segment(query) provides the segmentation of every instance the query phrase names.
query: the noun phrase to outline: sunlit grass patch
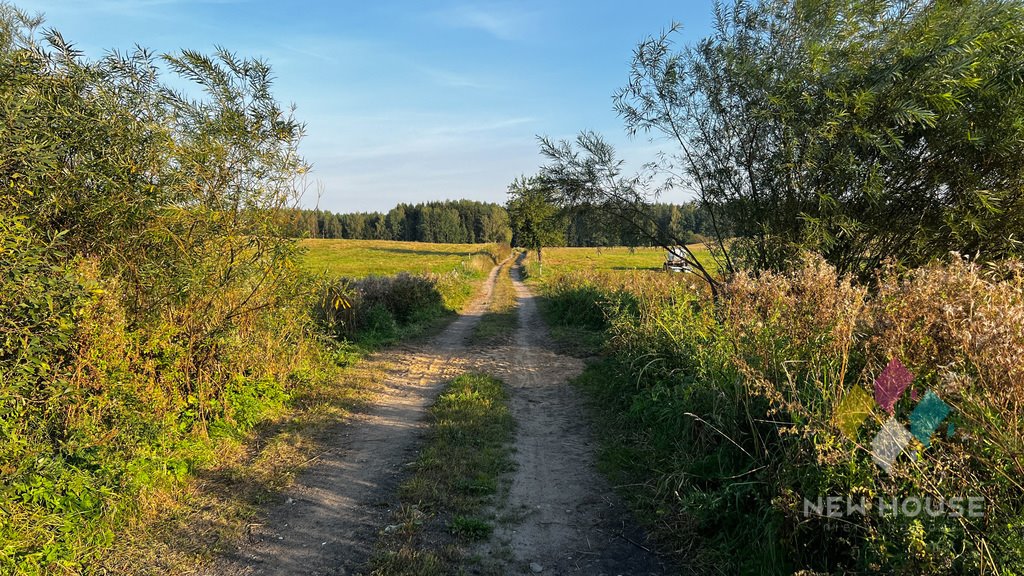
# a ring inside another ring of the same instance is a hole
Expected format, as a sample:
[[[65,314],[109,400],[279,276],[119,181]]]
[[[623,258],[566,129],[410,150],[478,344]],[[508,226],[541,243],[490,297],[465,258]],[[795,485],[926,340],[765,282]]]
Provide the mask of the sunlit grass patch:
[[[664,249],[652,247],[549,247],[543,249],[543,268],[545,274],[551,271],[567,272],[574,271],[619,271],[661,273],[666,254]],[[692,244],[687,247],[693,251],[701,264],[710,271],[717,270],[717,265],[704,244]],[[535,253],[531,252],[528,259],[527,271],[532,279],[538,277],[540,272]]]
[[[485,272],[504,257],[508,249],[489,244],[457,244],[372,240],[324,239],[306,239],[299,243],[305,251],[301,259],[301,265],[308,272],[357,278],[373,275],[389,275],[401,272],[442,274],[461,269],[472,268]]]
[[[447,574],[455,572],[464,558],[463,547],[471,542],[486,539],[494,528],[484,511],[499,492],[501,476],[513,468],[510,447],[514,430],[514,422],[507,405],[508,395],[501,381],[483,374],[463,374],[450,383],[430,411],[430,430],[426,444],[414,466],[414,473],[401,487],[399,493],[402,504],[383,533],[371,563],[372,574]]]
[[[191,471],[187,480],[152,487],[143,492],[136,503],[139,509],[130,526],[121,530],[119,537],[100,564],[103,569],[119,574],[182,573],[200,565],[235,545],[243,526],[256,515],[262,506],[279,498],[282,489],[292,483],[296,476],[313,463],[331,429],[368,404],[384,380],[388,366],[382,360],[362,357],[363,351],[347,349],[336,351],[331,361],[296,375],[298,382],[287,406],[270,413],[248,433],[234,437],[222,437],[211,443],[196,444],[186,450],[203,451],[208,456]]]

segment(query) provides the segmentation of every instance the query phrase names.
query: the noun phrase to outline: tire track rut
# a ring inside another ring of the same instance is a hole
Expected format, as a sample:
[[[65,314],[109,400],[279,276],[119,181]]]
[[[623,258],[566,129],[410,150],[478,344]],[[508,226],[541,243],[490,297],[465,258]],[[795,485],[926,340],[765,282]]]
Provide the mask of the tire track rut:
[[[583,398],[569,381],[584,370],[584,361],[557,353],[537,309],[536,298],[521,280],[521,268],[517,268],[513,277],[517,294],[519,323],[513,343],[508,349],[492,351],[490,371],[508,384],[511,394],[510,409],[517,423],[515,459],[517,465],[504,508],[495,512],[500,522],[491,541],[479,550],[488,573],[515,574],[545,574],[632,575],[658,575],[672,572],[650,548],[646,538],[596,466],[596,444]]]
[[[399,367],[391,373],[371,408],[342,424],[328,438],[326,452],[287,489],[287,501],[273,507],[248,535],[246,543],[221,562],[203,572],[211,576],[298,575],[322,576],[354,574],[366,563],[372,553],[377,531],[387,519],[405,465],[414,459],[424,427],[424,415],[445,382],[466,369],[467,339],[487,307],[500,265],[496,266],[489,275],[481,295],[440,334],[421,345],[400,347],[380,354],[386,364]]]

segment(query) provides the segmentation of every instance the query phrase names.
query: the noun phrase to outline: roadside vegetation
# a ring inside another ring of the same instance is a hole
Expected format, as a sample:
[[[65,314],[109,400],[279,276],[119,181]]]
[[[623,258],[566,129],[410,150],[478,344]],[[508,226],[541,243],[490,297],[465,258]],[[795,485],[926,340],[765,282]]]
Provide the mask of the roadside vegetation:
[[[458,256],[452,266],[431,262],[429,274],[343,281],[302,271],[302,248],[286,232],[308,168],[297,151],[304,126],[273,99],[268,65],[221,50],[210,56],[191,51],[159,56],[143,49],[89,60],[40,20],[0,2],[0,192],[0,574],[180,572],[225,546],[256,509],[315,457],[317,433],[359,406],[378,383],[385,367],[359,361],[368,348],[408,334],[466,303],[493,260],[481,246]],[[325,311],[345,308],[353,315],[342,327]],[[402,253],[407,265],[421,255]]]
[[[140,478],[136,502],[108,524],[113,538],[109,545],[92,550],[93,557],[78,559],[82,568],[66,569],[70,574],[92,570],[114,574],[186,573],[204,567],[219,554],[233,549],[264,508],[279,501],[282,493],[304,469],[315,464],[336,425],[369,406],[392,366],[367,355],[367,348],[343,344],[318,348],[287,388],[289,396],[263,408],[248,431],[217,424],[217,433],[182,435],[182,439],[166,438],[162,441],[172,444],[170,466],[182,461],[173,478],[155,479]],[[88,538],[88,524],[72,537]],[[41,572],[54,573],[52,564]]]
[[[1021,410],[1024,301],[1021,262],[1024,118],[1024,6],[1017,0],[942,2],[760,0],[716,5],[711,35],[682,46],[676,25],[638,43],[626,83],[613,101],[630,135],[650,135],[662,148],[640,174],[627,174],[609,141],[589,131],[568,142],[541,138],[541,152],[549,160],[536,177],[514,181],[508,198],[513,232],[560,220],[573,212],[594,212],[664,247],[686,244],[648,208],[674,190],[686,189],[709,220],[712,265],[688,244],[683,250],[694,275],[615,270],[551,263],[552,244],[530,236],[525,244],[545,260],[528,266],[554,334],[583,356],[602,350],[603,357],[580,378],[601,414],[605,464],[663,544],[693,574],[1024,574],[1024,414]],[[972,516],[953,506],[972,498],[984,503]],[[543,209],[521,210],[523,197],[537,199]],[[867,511],[848,506],[865,500]]]
[[[464,374],[454,379],[444,390],[430,411],[430,429],[426,443],[413,467],[412,476],[399,488],[400,506],[392,516],[392,523],[384,528],[370,567],[372,574],[384,576],[401,575],[422,576],[455,574],[474,561],[470,551],[473,542],[485,540],[492,534],[494,521],[487,512],[502,495],[501,477],[514,467],[510,453],[515,424],[508,409],[506,391],[502,382],[484,374]]]
[[[304,125],[274,98],[269,65],[228,52],[155,54],[142,48],[90,60],[43,21],[0,2],[0,573],[182,573],[228,547],[253,514],[317,456],[319,434],[364,404],[389,368],[366,357],[379,346],[427,332],[466,304],[491,267],[510,256],[507,238],[537,254],[525,267],[555,336],[576,356],[599,357],[579,380],[600,413],[604,466],[667,550],[692,574],[1024,574],[1024,27],[1020,0],[763,0],[716,5],[712,36],[680,48],[675,26],[638,44],[627,83],[613,101],[630,135],[652,135],[666,147],[640,174],[629,175],[603,137],[586,131],[573,141],[540,140],[548,165],[510,185],[508,208],[462,200],[401,207],[387,214],[331,214],[297,208],[310,168],[298,153]],[[384,532],[372,569],[381,574],[442,574],[472,561],[468,546],[494,528],[485,510],[500,493],[513,427],[500,381],[470,373],[454,380],[433,408],[430,438],[400,496],[404,504]],[[940,513],[823,513],[820,500],[984,502],[981,516]],[[515,294],[506,264],[476,336],[483,344],[501,343],[515,324]],[[296,239],[297,229],[320,235],[495,242],[487,245]],[[681,246],[694,273],[657,273],[671,246]],[[876,433],[905,444],[881,465]],[[553,248],[564,243],[605,244],[615,241],[663,248]],[[653,201],[678,188],[694,194],[694,201],[674,206]],[[922,429],[912,414],[927,401],[942,414]]]
[[[705,285],[666,275],[659,281],[634,282],[629,273],[549,270],[542,282],[544,316],[555,326],[599,335],[605,355],[577,381],[591,396],[602,420],[603,463],[650,528],[690,573],[893,573],[906,574],[1019,573],[1024,565],[1024,498],[1020,395],[1024,324],[1024,281],[1019,263],[989,269],[958,259],[909,271],[887,270],[872,293],[812,255],[790,273],[732,276],[716,304]],[[849,429],[846,403],[854,386],[868,390],[894,357],[914,373],[912,388],[898,400],[893,412],[902,422],[929,390],[953,409],[927,444],[916,438],[887,474],[871,457],[872,439],[889,416],[880,406],[863,408],[864,422]],[[804,502],[835,495],[865,499],[927,497],[937,504],[973,497],[985,498],[983,518],[869,513],[833,517],[807,509]]]

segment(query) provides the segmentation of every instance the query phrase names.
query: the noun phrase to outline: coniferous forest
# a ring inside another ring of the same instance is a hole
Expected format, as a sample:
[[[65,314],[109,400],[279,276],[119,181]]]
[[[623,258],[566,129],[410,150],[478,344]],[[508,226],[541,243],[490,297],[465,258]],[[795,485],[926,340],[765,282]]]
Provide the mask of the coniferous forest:
[[[328,210],[300,209],[295,211],[292,235],[298,237],[455,243],[516,243],[506,208],[500,204],[466,200],[447,200],[408,204],[399,204],[387,212],[334,213]],[[651,236],[637,233],[631,228],[592,210],[567,210],[559,220],[559,244],[566,246],[646,246],[652,243]],[[647,209],[659,229],[669,232],[670,237],[684,239],[688,242],[700,241],[703,237],[711,235],[711,227],[705,212],[691,201],[678,204],[660,203],[651,204]]]

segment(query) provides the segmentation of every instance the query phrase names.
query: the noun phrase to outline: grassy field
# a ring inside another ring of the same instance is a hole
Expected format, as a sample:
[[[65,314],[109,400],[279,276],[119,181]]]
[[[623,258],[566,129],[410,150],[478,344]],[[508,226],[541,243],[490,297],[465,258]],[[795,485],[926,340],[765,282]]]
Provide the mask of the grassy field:
[[[445,273],[464,265],[476,255],[496,258],[499,253],[495,251],[496,246],[483,244],[444,244],[373,240],[321,239],[305,239],[300,244],[306,251],[302,259],[302,267],[310,272],[317,273],[325,272],[332,276],[363,277],[371,275],[388,275],[400,272],[419,273]]]
[[[473,244],[443,244],[412,242],[369,240],[322,239],[305,239],[300,244],[306,251],[302,259],[302,265],[305,270],[315,273],[325,272],[333,276],[342,275],[355,278],[373,275],[388,275],[404,271],[412,273],[444,273],[465,265],[476,256],[497,258],[499,253],[493,245]],[[660,271],[666,257],[662,248],[592,247],[550,247],[544,249],[544,264],[551,269],[569,270],[578,269],[607,270],[643,270]],[[715,264],[704,244],[689,245],[706,267],[715,268]],[[536,266],[535,255],[531,254],[532,266]]]
[[[544,264],[548,269],[571,270],[583,269],[598,270],[643,270],[660,271],[665,260],[665,249],[642,247],[635,248],[621,247],[550,247],[543,250]],[[712,269],[716,267],[711,255],[703,244],[693,244],[688,247],[696,254],[703,265]],[[531,267],[536,267],[536,255],[530,252]]]

